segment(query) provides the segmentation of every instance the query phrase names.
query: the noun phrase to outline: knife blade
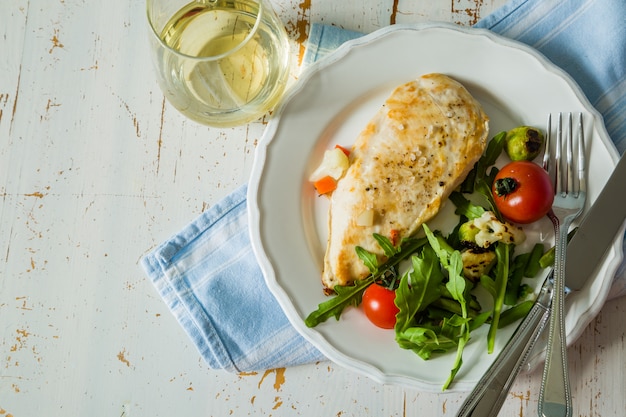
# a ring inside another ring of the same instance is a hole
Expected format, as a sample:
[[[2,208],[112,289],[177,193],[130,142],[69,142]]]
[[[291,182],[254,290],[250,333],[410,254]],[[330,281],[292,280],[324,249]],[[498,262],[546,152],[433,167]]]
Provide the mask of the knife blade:
[[[626,158],[622,156],[599,195],[583,218],[581,223],[568,245],[566,263],[566,285],[572,290],[579,290],[584,286],[586,281],[591,277],[626,219]]]

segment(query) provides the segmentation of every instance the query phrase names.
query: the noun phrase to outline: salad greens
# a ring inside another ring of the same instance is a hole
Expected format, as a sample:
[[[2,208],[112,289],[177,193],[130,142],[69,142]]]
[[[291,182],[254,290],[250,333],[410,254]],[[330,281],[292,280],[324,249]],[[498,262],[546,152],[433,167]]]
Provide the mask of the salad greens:
[[[447,388],[462,365],[462,354],[465,344],[469,341],[470,335],[466,295],[469,287],[463,275],[463,264],[460,251],[452,249],[442,237],[434,235],[424,223],[423,227],[429,242],[444,269],[448,272],[448,279],[445,286],[452,296],[461,305],[461,315],[455,314],[449,319],[442,322],[442,334],[448,333],[457,344],[457,353],[454,364],[449,377],[445,383],[443,389]]]
[[[378,263],[377,257],[373,254],[360,247],[355,247],[359,258],[368,266],[371,275],[365,279],[355,281],[354,285],[344,286],[334,286],[337,295],[318,305],[318,309],[311,313],[305,320],[305,324],[309,327],[314,327],[332,317],[338,319],[345,308],[351,306],[358,306],[361,302],[363,293],[368,286],[376,281],[383,281],[384,278],[393,277],[398,275],[398,266],[400,262],[407,258],[427,242],[427,238],[411,238],[402,240],[398,247],[394,247],[389,239],[383,235],[374,234],[374,237],[380,245],[388,259],[384,264],[380,265]]]
[[[467,249],[459,235],[459,227],[467,221],[479,218],[488,211],[492,211],[498,219],[502,220],[493,203],[491,186],[498,169],[493,166],[504,147],[506,132],[501,132],[490,141],[484,154],[476,164],[458,191],[448,197],[456,207],[455,213],[459,216],[459,223],[447,237],[423,224],[424,237],[403,238],[396,246],[385,236],[373,234],[386,259],[381,263],[379,256],[361,247],[355,247],[357,255],[369,269],[370,276],[351,285],[335,287],[335,296],[320,304],[305,320],[307,327],[313,327],[333,317],[338,319],[345,308],[360,305],[366,287],[375,282],[395,291],[395,303],[400,311],[396,314],[395,339],[401,348],[411,350],[424,360],[428,360],[432,355],[456,350],[456,354],[450,373],[442,388],[448,388],[463,365],[463,350],[471,338],[472,331],[483,325],[488,325],[487,341],[488,353],[493,352],[498,329],[515,322],[526,315],[535,301],[529,299],[533,289],[522,283],[523,278],[534,278],[547,261],[542,244],[535,245],[531,252],[515,255],[515,244],[500,241],[483,250],[495,251],[495,264],[476,279],[469,280],[465,275],[462,255]],[[473,291],[481,286],[492,297],[493,305],[487,310],[481,306]],[[483,197],[485,207],[471,202],[462,193],[473,193]],[[407,270],[400,274],[400,264]]]

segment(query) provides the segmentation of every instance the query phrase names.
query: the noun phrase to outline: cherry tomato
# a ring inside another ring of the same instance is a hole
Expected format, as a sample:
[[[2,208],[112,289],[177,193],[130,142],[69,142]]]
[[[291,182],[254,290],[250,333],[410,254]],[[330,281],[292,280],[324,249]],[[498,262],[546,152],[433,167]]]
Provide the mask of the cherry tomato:
[[[547,214],[551,208],[554,198],[553,186],[550,178],[546,171],[538,165],[529,161],[514,161],[502,167],[496,176],[492,189],[495,204],[505,218],[516,223],[527,224],[538,220]]]
[[[388,329],[394,328],[396,321],[396,315],[399,310],[394,303],[395,297],[395,292],[377,284],[371,284],[364,292],[362,300],[362,306],[368,319],[375,325],[381,328]]]

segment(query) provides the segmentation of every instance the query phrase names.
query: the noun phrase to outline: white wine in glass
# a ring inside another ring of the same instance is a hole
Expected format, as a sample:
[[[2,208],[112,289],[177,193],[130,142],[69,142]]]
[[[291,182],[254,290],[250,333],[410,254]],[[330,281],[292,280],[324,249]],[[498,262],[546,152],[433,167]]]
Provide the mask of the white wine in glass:
[[[289,73],[289,49],[288,38],[281,21],[265,1],[241,0],[204,0],[200,1],[148,0],[148,18],[153,32],[152,45],[158,81],[169,102],[187,117],[206,125],[224,127],[239,125],[258,119],[275,106],[283,94]]]

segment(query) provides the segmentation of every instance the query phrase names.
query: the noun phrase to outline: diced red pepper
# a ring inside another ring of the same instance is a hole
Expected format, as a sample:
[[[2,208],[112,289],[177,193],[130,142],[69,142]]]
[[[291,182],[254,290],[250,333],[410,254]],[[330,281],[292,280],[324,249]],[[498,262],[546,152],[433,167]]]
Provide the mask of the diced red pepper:
[[[397,246],[398,242],[399,244],[400,235],[399,231],[396,229],[392,229],[390,232],[390,240],[393,246]]]
[[[327,194],[333,191],[337,188],[337,181],[330,176],[326,176],[314,182],[313,184],[317,191],[320,195]]]

